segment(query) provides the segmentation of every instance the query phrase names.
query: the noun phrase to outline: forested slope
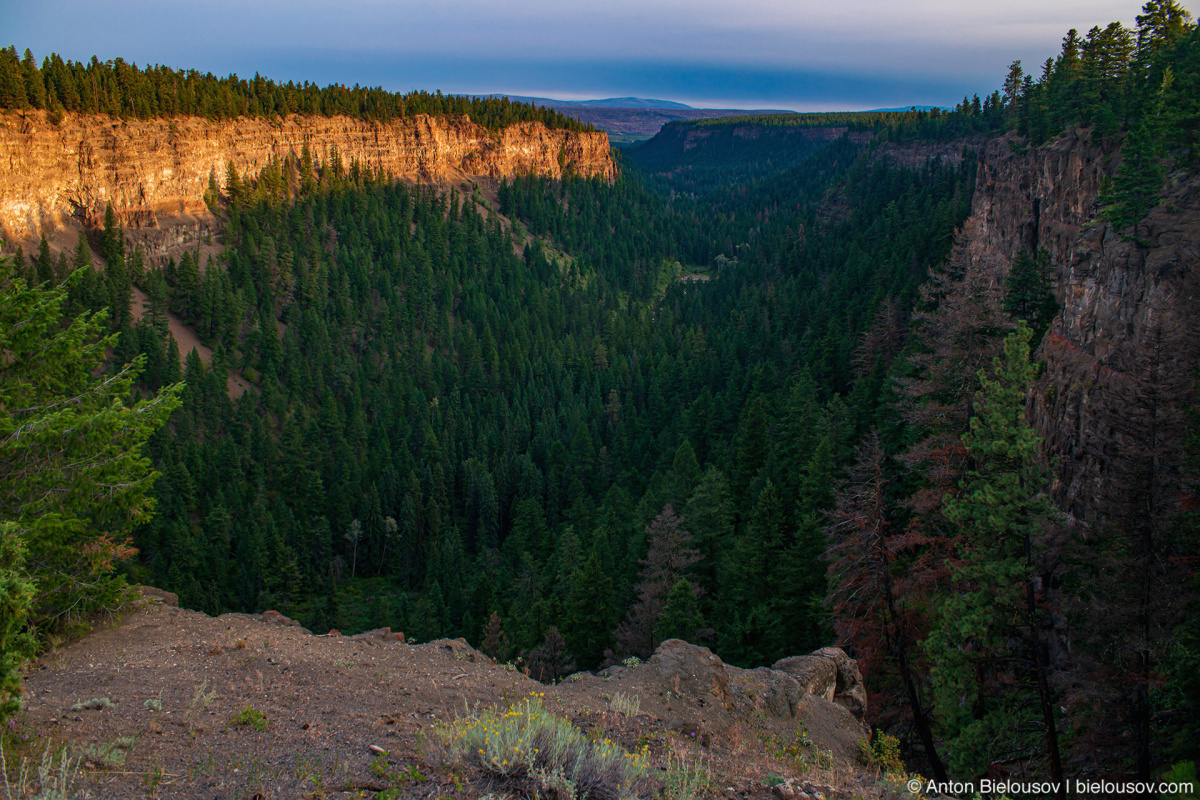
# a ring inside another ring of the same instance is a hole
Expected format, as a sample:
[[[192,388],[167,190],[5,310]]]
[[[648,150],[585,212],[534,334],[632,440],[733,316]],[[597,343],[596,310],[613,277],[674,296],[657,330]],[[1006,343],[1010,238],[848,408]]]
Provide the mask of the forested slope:
[[[868,141],[843,135],[779,160],[754,158],[701,176],[682,170],[645,180],[632,163],[618,180],[517,177],[500,185],[498,212],[484,219],[474,198],[404,186],[367,169],[288,160],[247,182],[227,181],[211,199],[225,222],[225,254],[203,265],[189,254],[161,270],[140,268],[111,215],[101,242],[106,271],[91,271],[86,240],[71,259],[43,250],[27,267],[31,279],[69,282],[73,309],[112,308],[119,362],[146,354],[145,391],[184,379],[183,406],[147,448],[159,470],[156,518],[138,530],[131,576],[179,591],[183,603],[208,610],[276,608],[315,629],[395,627],[418,639],[460,635],[546,679],[652,649],[672,635],[708,643],[730,663],[753,666],[840,639],[857,657],[872,691],[872,722],[902,739],[909,762],[934,777],[1152,775],[1197,752],[1194,494],[1183,426],[1195,394],[1180,376],[1195,369],[1194,282],[1198,30],[1177,5],[1149,2],[1135,32],[1116,24],[1067,39],[1036,81],[1015,64],[1002,93],[964,100],[956,111],[902,114]],[[187,321],[215,351],[211,367],[190,355],[182,370],[162,321],[165,308]],[[1102,408],[1131,386],[1139,418],[1119,431],[1123,450],[1105,449]],[[152,306],[137,325],[127,311],[130,280],[144,288]],[[256,385],[234,403],[227,395],[225,370],[236,367]],[[1111,492],[1073,491],[1099,477]],[[1130,504],[1099,502],[1127,490]]]

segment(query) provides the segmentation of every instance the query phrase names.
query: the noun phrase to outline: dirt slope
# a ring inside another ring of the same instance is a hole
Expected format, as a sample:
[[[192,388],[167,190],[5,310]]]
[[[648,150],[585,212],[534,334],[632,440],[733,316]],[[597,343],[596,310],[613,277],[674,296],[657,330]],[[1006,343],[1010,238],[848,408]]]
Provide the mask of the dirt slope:
[[[690,753],[706,758],[714,777],[707,794],[732,797],[798,796],[801,780],[820,781],[827,797],[883,797],[871,777],[851,769],[862,725],[838,705],[806,694],[789,714],[766,703],[762,678],[775,671],[728,669],[728,689],[721,699],[689,685],[689,665],[651,663],[578,676],[555,687],[540,685],[509,666],[494,663],[458,639],[409,646],[387,630],[352,636],[315,636],[279,614],[205,616],[167,603],[151,597],[116,625],[96,631],[30,665],[26,683],[26,707],[10,733],[29,738],[20,752],[30,763],[63,747],[81,761],[72,796],[118,800],[124,798],[477,797],[482,790],[470,770],[447,763],[438,728],[476,708],[497,707],[543,691],[546,705],[570,718],[579,729],[611,738],[630,750],[649,744],[652,776],[664,776],[668,760]],[[678,641],[675,652],[721,664],[706,650]],[[636,707],[614,711],[613,696],[619,692]]]

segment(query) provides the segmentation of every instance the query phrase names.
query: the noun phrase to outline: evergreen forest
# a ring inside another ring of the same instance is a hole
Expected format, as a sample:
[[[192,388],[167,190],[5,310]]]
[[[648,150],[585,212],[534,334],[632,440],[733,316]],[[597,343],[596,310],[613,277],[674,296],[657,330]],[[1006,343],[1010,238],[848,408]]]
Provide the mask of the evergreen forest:
[[[0,110],[44,109],[60,122],[64,113],[103,114],[122,119],[146,119],[195,115],[216,121],[250,117],[274,119],[292,114],[330,116],[344,115],[360,119],[387,122],[423,114],[433,116],[466,115],[477,124],[495,131],[513,123],[538,121],[553,129],[591,132],[594,128],[551,109],[497,97],[470,97],[417,90],[406,94],[387,91],[379,87],[348,87],[337,84],[321,87],[307,81],[279,83],[256,74],[253,79],[240,79],[235,73],[226,77],[157,65],[139,67],[120,58],[102,62],[94,55],[88,63],[65,60],[55,52],[43,58],[40,66],[28,47],[20,57],[15,46],[0,50]]]
[[[619,179],[517,177],[500,183],[495,209],[482,194],[410,186],[354,165],[293,155],[252,176],[229,175],[208,199],[223,222],[224,253],[203,263],[192,252],[153,270],[126,241],[114,215],[71,253],[23,255],[3,280],[13,298],[37,286],[109,347],[113,372],[131,363],[129,403],[152,403],[165,420],[139,430],[156,479],[146,490],[154,513],[128,529],[137,554],[122,562],[126,579],[179,593],[181,605],[210,612],[278,610],[316,632],[395,628],[415,642],[457,636],[545,681],[651,653],[668,637],[706,644],[726,662],[753,668],[837,642],[858,659],[871,691],[871,724],[900,738],[908,764],[930,776],[978,776],[1000,762],[1034,775],[1063,777],[1067,766],[1146,778],[1200,756],[1200,614],[1196,614],[1196,520],[1178,503],[1151,552],[1080,553],[1056,586],[1080,598],[1107,573],[1156,560],[1171,608],[1143,606],[1142,632],[1118,646],[1084,613],[1078,646],[1095,651],[1087,671],[1055,681],[1043,621],[1058,611],[1037,569],[1048,530],[1060,524],[1042,443],[1024,415],[1040,342],[1058,311],[1047,254],[1015,253],[999,304],[983,301],[957,233],[972,211],[980,143],[1009,132],[1016,148],[1035,148],[1072,129],[1123,159],[1102,200],[1101,221],[1132,240],[1168,182],[1194,176],[1200,147],[1200,30],[1173,0],[1149,0],[1134,30],[1117,23],[1064,37],[1061,54],[1030,75],[1015,61],[1001,90],[946,111],[676,122],[650,143],[617,154]],[[0,50],[0,105],[134,116],[335,114],[386,120],[415,113],[462,114],[493,128],[526,118],[571,128],[565,117],[497,101],[278,84],[113,63],[35,62]],[[737,151],[720,131],[745,125],[847,129],[796,149]],[[724,141],[702,162],[665,144],[691,124]],[[884,144],[936,143],[943,154],[912,168],[882,156]],[[214,355],[179,354],[167,315],[189,325]],[[20,630],[45,633],[73,614],[32,610]],[[55,563],[30,549],[27,573],[36,585]],[[1195,432],[1170,434],[1195,457]],[[133,312],[131,286],[148,298],[139,319]],[[232,375],[251,387],[230,393]]]

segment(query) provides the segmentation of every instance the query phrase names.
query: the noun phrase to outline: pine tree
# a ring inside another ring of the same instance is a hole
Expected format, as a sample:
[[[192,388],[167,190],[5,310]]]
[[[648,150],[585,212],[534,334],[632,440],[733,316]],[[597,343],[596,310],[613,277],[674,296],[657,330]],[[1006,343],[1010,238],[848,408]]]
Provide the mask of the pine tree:
[[[1149,114],[1132,126],[1122,147],[1122,162],[1113,181],[1111,192],[1099,199],[1105,206],[1100,216],[1112,223],[1114,229],[1121,230],[1138,225],[1158,202],[1165,174],[1162,158],[1162,146],[1159,120],[1165,95],[1174,77],[1169,69],[1163,77],[1163,84]]]
[[[675,638],[695,643],[699,634],[703,633],[705,625],[698,603],[695,590],[691,583],[685,579],[681,579],[672,588],[665,598],[663,611],[654,628],[655,637],[660,641]]]
[[[36,61],[28,47],[24,52],[24,56],[21,63],[23,81],[25,85],[28,104],[33,108],[42,109],[47,107],[45,86]]]
[[[157,475],[141,452],[142,445],[179,404],[180,386],[172,386],[149,398],[131,403],[130,392],[142,364],[140,359],[100,378],[94,377],[117,338],[103,335],[104,315],[81,315],[66,325],[62,319],[68,286],[31,288],[17,276],[12,261],[0,259],[0,351],[7,355],[0,363],[0,517],[12,524],[5,526],[5,549],[14,557],[23,544],[24,573],[37,591],[28,623],[40,629],[61,629],[92,611],[110,606],[121,597],[125,581],[113,572],[116,562],[134,553],[124,536],[131,526],[147,519],[154,505],[149,491]],[[1,574],[19,598],[24,579]],[[0,631],[12,629],[15,609],[7,607]]]
[[[569,649],[578,663],[588,668],[599,665],[612,640],[611,632],[615,619],[612,597],[613,591],[613,581],[605,571],[599,553],[593,550],[584,564],[573,573],[569,592],[565,602],[563,622],[564,635]]]
[[[19,109],[27,107],[28,99],[20,62],[17,56],[15,47],[0,48],[0,108],[15,108]]]
[[[973,463],[962,483],[960,494],[946,502],[946,517],[963,532],[952,592],[940,608],[940,616],[925,646],[934,663],[932,677],[936,709],[952,768],[959,775],[978,775],[988,763],[1038,751],[1037,739],[1042,737],[1054,780],[1063,782],[1054,717],[1038,632],[1043,621],[1035,590],[1033,544],[1054,512],[1045,494],[1048,478],[1038,456],[1039,438],[1025,418],[1025,399],[1038,370],[1029,360],[1030,329],[1022,322],[1005,341],[1003,355],[995,359],[991,376],[982,373],[976,413],[964,441]]]
[[[1149,0],[1143,6],[1143,14],[1136,15],[1137,31],[1137,50],[1139,59],[1149,60],[1157,49],[1180,40],[1188,31],[1191,14],[1173,0]]]
[[[26,622],[34,607],[35,588],[24,569],[24,548],[19,526],[11,522],[0,523],[0,723],[19,711],[22,688],[20,668],[25,658],[33,655],[37,642],[27,629]]]
[[[54,280],[54,260],[50,253],[48,243],[44,235],[42,237],[39,246],[38,254],[35,263],[36,280],[38,284],[53,284]]]

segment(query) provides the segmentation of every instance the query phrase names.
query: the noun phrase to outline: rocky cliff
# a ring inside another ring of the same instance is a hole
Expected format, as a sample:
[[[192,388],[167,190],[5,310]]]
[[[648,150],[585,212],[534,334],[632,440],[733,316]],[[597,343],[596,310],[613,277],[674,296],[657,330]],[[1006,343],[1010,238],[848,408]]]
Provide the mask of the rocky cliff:
[[[241,175],[255,175],[271,159],[299,153],[306,142],[316,161],[329,159],[335,150],[345,165],[353,161],[400,178],[439,184],[457,183],[467,176],[504,177],[531,171],[559,178],[567,167],[587,176],[615,177],[606,134],[550,130],[540,123],[520,123],[495,133],[465,118],[432,118],[424,115],[383,123],[343,117],[291,117],[214,122],[201,118],[122,120],[96,115],[66,115],[55,125],[44,112],[0,113],[0,228],[9,239],[29,239],[72,220],[94,227],[102,222],[106,204],[110,202],[126,226],[155,228],[166,219],[202,220],[208,216],[202,198],[212,171],[220,182],[230,161]]]
[[[1097,217],[1102,184],[1116,173],[1120,153],[1100,148],[1077,131],[1038,148],[1007,137],[991,141],[981,148],[973,214],[963,230],[971,257],[991,262],[1001,279],[1019,252],[1045,248],[1051,255],[1061,309],[1037,352],[1047,365],[1031,399],[1032,416],[1046,444],[1055,476],[1054,497],[1076,522],[1100,523],[1131,514],[1132,492],[1146,493],[1137,503],[1160,510],[1172,505],[1180,487],[1181,443],[1195,372],[1200,363],[1200,327],[1192,317],[1200,306],[1200,178],[1179,174],[1165,192],[1162,202],[1136,230],[1118,233]]]

